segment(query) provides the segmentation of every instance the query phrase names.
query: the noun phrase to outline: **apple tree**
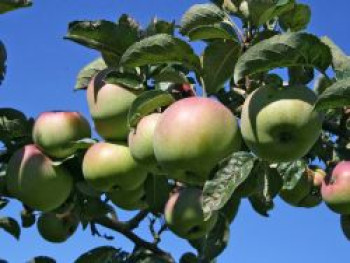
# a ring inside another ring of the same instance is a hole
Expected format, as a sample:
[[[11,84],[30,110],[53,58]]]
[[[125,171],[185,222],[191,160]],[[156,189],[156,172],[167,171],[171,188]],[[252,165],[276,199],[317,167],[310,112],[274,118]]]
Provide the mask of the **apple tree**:
[[[219,0],[192,6],[183,15],[179,24],[155,18],[144,28],[133,18],[124,13],[117,21],[95,20],[74,21],[69,24],[65,39],[97,51],[100,56],[82,69],[78,75],[75,89],[85,95],[93,123],[89,123],[79,112],[48,111],[41,114],[36,120],[13,108],[0,108],[0,139],[4,146],[0,153],[0,209],[10,204],[13,198],[22,202],[21,223],[10,217],[0,217],[0,228],[19,239],[21,228],[37,227],[39,234],[49,242],[64,242],[74,234],[79,224],[87,231],[106,239],[106,246],[96,248],[77,257],[76,262],[176,262],[171,254],[159,246],[164,231],[171,231],[176,237],[186,240],[198,253],[183,253],[180,262],[215,262],[228,245],[230,226],[234,221],[242,199],[248,199],[256,213],[267,218],[277,196],[293,207],[313,208],[325,202],[332,212],[339,214],[340,225],[346,237],[350,238],[350,58],[328,38],[318,36],[305,32],[311,17],[311,10],[309,6],[294,0]],[[120,233],[135,244],[133,252],[111,246],[102,227]],[[6,0],[0,2],[0,13],[31,5],[29,1]],[[149,230],[154,240],[147,240],[134,232],[146,218],[150,219]],[[5,76],[6,52],[4,45],[0,41],[0,79]],[[119,209],[139,212],[127,221],[120,221],[117,214]],[[38,257],[32,262],[55,262],[47,257]],[[193,48],[193,42],[201,42],[200,50]],[[99,136],[91,137],[93,128]]]

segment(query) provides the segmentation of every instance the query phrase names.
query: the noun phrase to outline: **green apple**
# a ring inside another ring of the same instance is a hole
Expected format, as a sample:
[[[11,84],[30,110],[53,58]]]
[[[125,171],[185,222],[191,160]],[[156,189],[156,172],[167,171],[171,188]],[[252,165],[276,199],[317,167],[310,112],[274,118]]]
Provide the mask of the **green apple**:
[[[157,123],[161,115],[160,113],[153,113],[153,114],[143,117],[137,125],[136,129],[129,133],[128,142],[132,156],[136,161],[148,166],[156,166],[157,162],[154,155],[154,148],[153,143],[154,131]]]
[[[78,112],[68,112],[59,111],[55,112],[45,112],[39,115],[39,116],[35,122],[33,130],[33,140],[46,155],[57,158],[65,158],[75,153],[76,149],[72,143],[73,142],[84,138],[91,137],[91,129],[87,120]]]
[[[322,184],[321,191],[322,197],[325,202],[330,209],[335,212],[341,214],[350,214],[350,161],[342,161],[337,164],[333,170],[330,177],[326,177]]]
[[[84,157],[82,167],[84,177],[87,182],[91,184],[91,186],[100,191],[111,191],[112,189],[119,190],[133,190],[138,188],[146,180],[147,172],[144,167],[136,162],[131,155],[129,147],[123,144],[115,144],[103,142],[95,144],[88,149]]]
[[[115,141],[126,141],[129,131],[127,124],[127,117],[129,109],[131,105],[137,96],[136,92],[118,85],[105,83],[101,79],[94,77],[87,88],[87,100],[91,116],[94,122],[96,131],[106,140]]]
[[[309,151],[321,134],[322,124],[322,116],[312,109],[317,98],[313,91],[304,86],[275,87],[269,86],[265,86],[256,90],[248,96],[242,108],[241,125],[241,130],[243,138],[250,150],[255,153],[258,157],[271,162],[285,162],[297,160],[302,157]]]
[[[196,239],[200,238],[204,236],[212,229],[215,224],[217,220],[217,213],[213,213],[212,217],[205,222],[202,207],[202,190],[195,188],[184,188],[171,195],[165,207],[165,211],[164,213],[166,222],[170,230],[180,237],[187,239]]]
[[[61,166],[54,165],[51,159],[45,155],[34,145],[26,145],[25,147],[15,152],[8,163],[6,179],[9,193],[20,200],[25,204],[31,208],[43,211],[49,211],[57,208],[65,202],[71,193],[73,185],[73,181],[71,176],[68,171]]]
[[[110,192],[107,193],[107,197],[112,201],[112,203],[121,208],[125,210],[138,210],[147,208],[146,198],[145,194],[144,185],[140,185],[139,187],[133,190],[114,190]]]
[[[49,212],[50,213],[43,213],[39,218],[37,223],[37,227],[38,231],[42,238],[50,242],[56,243],[60,243],[65,241],[74,234],[79,224],[79,220],[77,216],[72,214],[68,215],[61,215]]]
[[[241,145],[241,137],[236,118],[229,109],[219,102],[209,98],[191,97],[177,101],[165,110],[158,122],[154,132],[154,151],[157,162],[169,173],[169,178],[177,180],[181,182],[192,184],[203,184],[208,178],[210,172],[218,162],[232,153],[239,150]]]

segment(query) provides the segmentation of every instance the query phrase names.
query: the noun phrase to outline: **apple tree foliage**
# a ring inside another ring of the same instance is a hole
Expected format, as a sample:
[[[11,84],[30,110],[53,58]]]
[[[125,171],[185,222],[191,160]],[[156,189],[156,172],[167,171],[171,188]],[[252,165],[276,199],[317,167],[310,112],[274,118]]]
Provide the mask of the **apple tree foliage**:
[[[311,185],[307,180],[314,178],[319,169],[329,175],[337,162],[350,159],[350,58],[327,37],[321,37],[305,32],[311,17],[310,7],[295,0],[214,0],[209,3],[196,4],[184,13],[179,23],[154,18],[143,28],[135,19],[124,13],[117,21],[97,20],[74,21],[69,24],[65,39],[97,51],[101,55],[82,69],[78,75],[75,90],[85,90],[96,73],[106,83],[120,85],[139,94],[128,112],[128,128],[133,129],[143,117],[154,112],[160,112],[177,101],[187,97],[196,96],[215,98],[228,108],[239,118],[246,98],[255,90],[267,86],[308,85],[318,97],[312,109],[323,115],[322,131],[316,142],[306,155],[291,162],[269,162],[258,157],[244,143],[240,151],[233,153],[218,163],[211,172],[209,179],[201,187],[203,193],[201,205],[204,217],[208,219],[215,213],[217,220],[211,231],[201,238],[189,240],[189,244],[197,250],[197,254],[184,252],[180,262],[215,262],[229,243],[229,225],[233,223],[242,198],[247,198],[258,215],[267,217],[274,206],[274,198],[279,195],[284,200],[294,206],[311,208],[320,204],[322,200],[319,186]],[[99,247],[85,253],[76,259],[77,263],[96,262],[174,262],[173,256],[159,247],[163,231],[170,231],[164,220],[164,204],[169,197],[169,192],[185,184],[161,177],[155,172],[148,175],[145,184],[147,206],[128,221],[118,221],[117,208],[111,204],[104,194],[95,190],[84,181],[81,167],[84,154],[97,139],[85,138],[71,143],[77,151],[67,158],[55,159],[55,165],[62,166],[74,176],[74,188],[66,203],[52,212],[64,219],[74,212],[73,225],[73,232],[79,222],[83,229],[107,240],[114,239],[110,234],[105,234],[101,226],[120,233],[135,244],[135,249],[128,252],[110,245]],[[0,210],[8,205],[13,198],[6,187],[6,169],[13,152],[32,142],[33,119],[13,108],[0,108],[0,140],[4,146],[0,152]],[[32,227],[43,220],[36,211],[24,203],[20,223],[11,217],[0,217],[0,228],[19,240],[22,228]],[[0,2],[0,14],[24,7],[31,6],[31,2],[26,0],[5,0]],[[134,232],[145,218],[149,218],[149,228],[154,240],[145,240]],[[4,43],[0,42],[0,81],[3,81],[6,71],[6,51]],[[340,215],[340,224],[346,237],[350,237],[350,216]],[[30,262],[55,262],[55,260],[41,255]],[[193,42],[202,42],[201,50],[193,50]],[[71,231],[58,220],[55,227],[62,227],[62,231]],[[280,73],[279,68],[286,69],[285,73]],[[170,188],[168,192],[157,190]]]

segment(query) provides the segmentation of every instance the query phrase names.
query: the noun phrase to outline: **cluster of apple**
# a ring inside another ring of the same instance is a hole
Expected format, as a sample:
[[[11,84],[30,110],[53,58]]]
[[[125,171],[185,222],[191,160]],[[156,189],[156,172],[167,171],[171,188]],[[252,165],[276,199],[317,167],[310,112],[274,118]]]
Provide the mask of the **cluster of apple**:
[[[149,174],[158,174],[176,183],[164,207],[164,214],[168,227],[178,236],[188,239],[200,238],[211,230],[218,217],[214,212],[209,220],[204,220],[201,201],[203,184],[209,179],[213,168],[224,158],[234,152],[242,150],[243,143],[260,158],[273,163],[292,161],[301,158],[309,151],[320,135],[322,127],[322,115],[312,109],[317,97],[311,90],[304,86],[273,87],[269,86],[261,87],[250,94],[243,105],[240,123],[234,114],[221,103],[213,98],[202,98],[190,93],[190,97],[179,99],[162,112],[158,111],[143,117],[134,129],[128,130],[127,117],[130,108],[140,92],[93,78],[87,89],[87,99],[90,112],[96,131],[105,140],[94,144],[86,150],[81,167],[85,181],[98,192],[103,193],[117,206],[126,210],[146,209],[148,205],[145,196],[145,180]],[[78,112],[45,112],[38,117],[33,128],[33,138],[34,144],[28,145],[16,152],[9,161],[7,173],[7,186],[9,193],[31,208],[43,212],[37,223],[39,231],[45,239],[55,242],[61,242],[67,239],[77,227],[80,218],[76,215],[62,215],[52,212],[64,204],[72,192],[74,184],[73,177],[68,170],[53,161],[70,157],[77,151],[76,142],[82,139],[91,137],[91,129],[87,120]],[[349,189],[328,190],[329,183],[324,183],[323,177],[316,179],[314,185],[319,187],[323,181],[322,193],[325,200],[334,211],[341,213],[349,213],[350,206],[344,199],[350,200],[350,188],[345,184]],[[290,197],[299,196],[294,193],[281,192],[281,197],[291,203],[310,202],[306,200],[290,200]],[[344,173],[344,164],[334,170],[334,174]]]

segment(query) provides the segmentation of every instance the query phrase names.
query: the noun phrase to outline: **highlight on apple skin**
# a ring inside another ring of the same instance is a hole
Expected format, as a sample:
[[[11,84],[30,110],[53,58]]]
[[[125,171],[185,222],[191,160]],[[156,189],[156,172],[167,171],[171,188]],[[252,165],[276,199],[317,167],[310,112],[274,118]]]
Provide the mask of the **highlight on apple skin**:
[[[337,164],[333,170],[330,176],[326,176],[326,177],[322,184],[321,191],[322,197],[325,202],[330,209],[335,212],[341,214],[350,214],[350,161],[342,161]]]
[[[91,137],[91,129],[87,120],[78,112],[58,111],[54,111],[50,112],[45,112],[39,115],[39,116],[35,122],[33,129],[33,141],[44,153],[52,157],[59,158],[65,158],[75,153],[76,149],[72,143],[72,142]]]
[[[164,111],[158,122],[154,132],[154,151],[157,161],[169,174],[169,178],[177,180],[181,182],[192,184],[203,184],[208,178],[210,172],[218,162],[232,153],[239,150],[241,146],[241,137],[236,118],[231,111],[219,102],[209,98],[192,97],[178,100]]]
[[[73,180],[70,174],[64,167],[54,165],[51,159],[44,154],[34,145],[26,145],[13,154],[8,164],[6,179],[7,181],[7,188],[10,194],[22,201],[23,203],[32,208],[43,211],[50,211],[55,209],[62,205],[68,198],[73,188]]]

